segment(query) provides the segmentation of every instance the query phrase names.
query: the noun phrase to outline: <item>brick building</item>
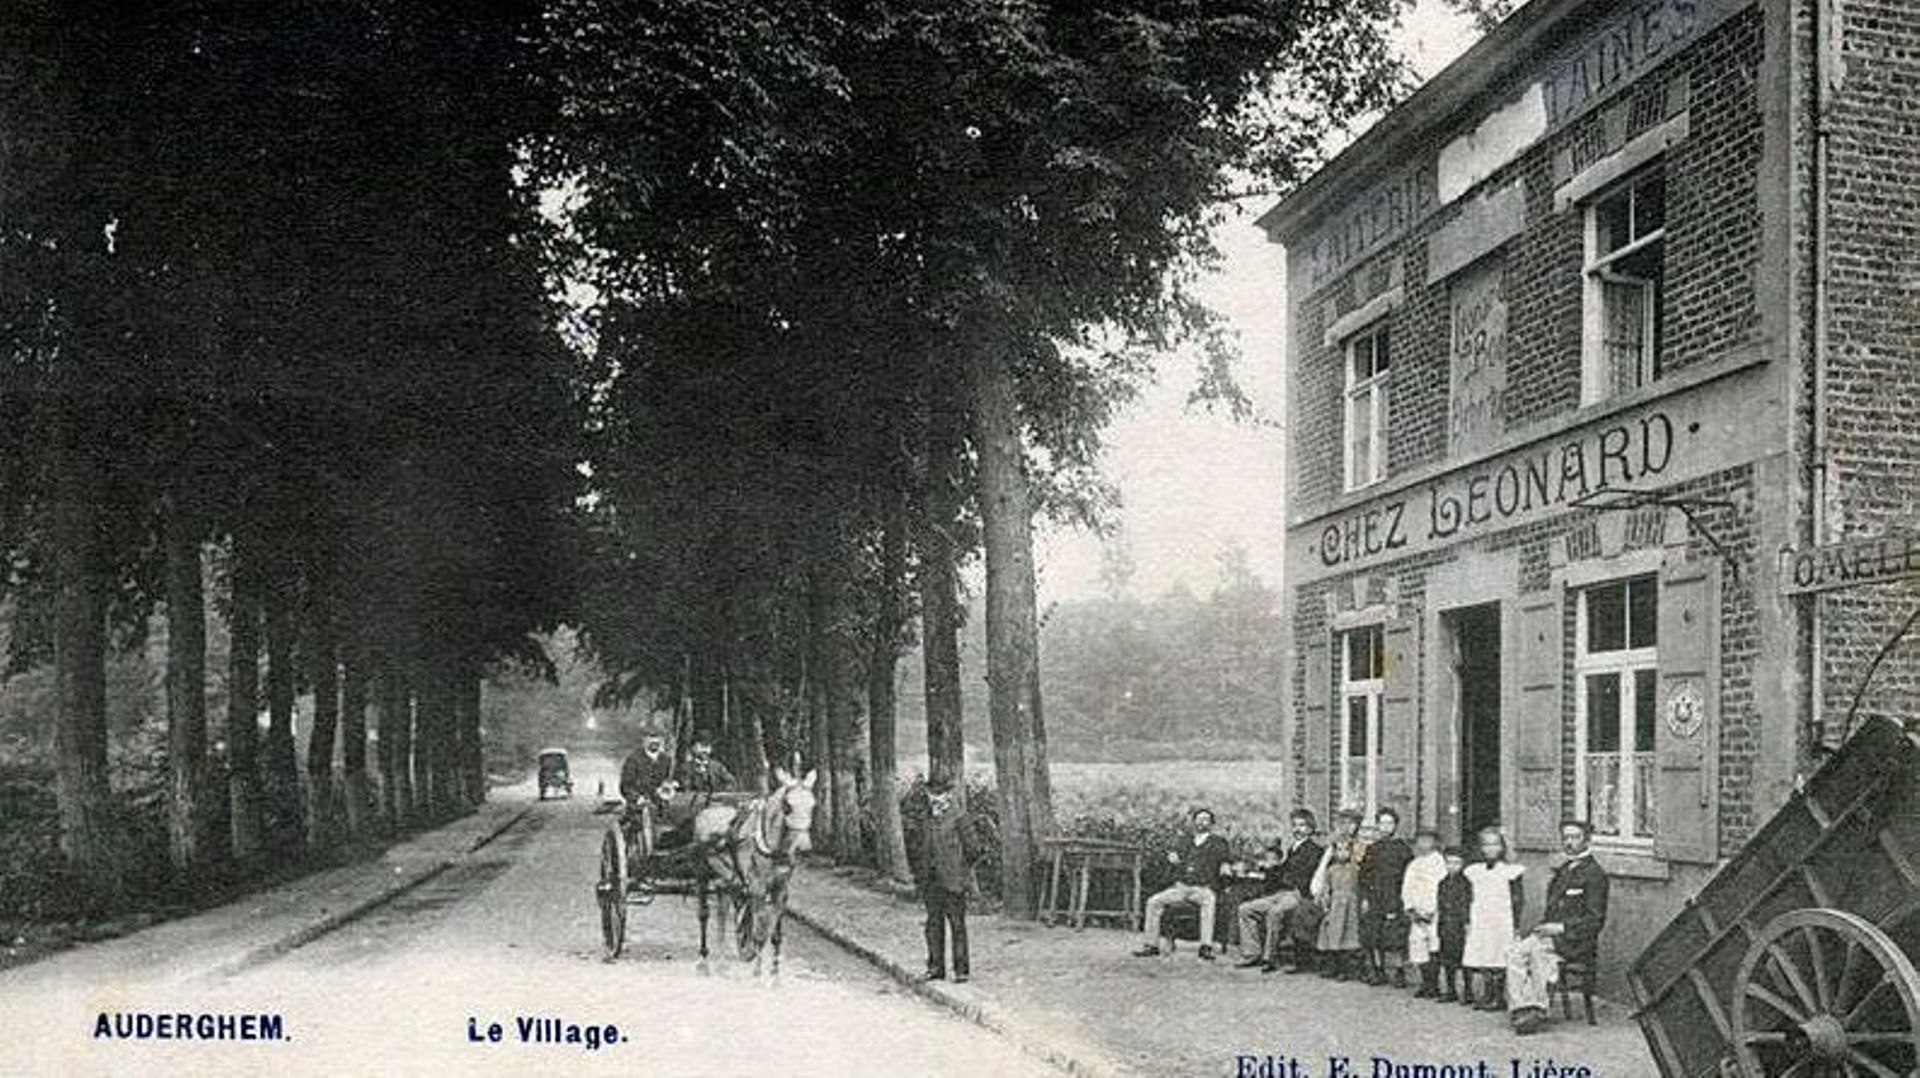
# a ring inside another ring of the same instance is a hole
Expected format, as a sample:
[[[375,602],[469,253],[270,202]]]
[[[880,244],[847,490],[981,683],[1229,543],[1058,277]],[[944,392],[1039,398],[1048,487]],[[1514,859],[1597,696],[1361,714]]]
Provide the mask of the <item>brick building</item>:
[[[1322,811],[1341,803],[1390,806],[1457,841],[1481,825],[1502,825],[1523,861],[1544,863],[1565,814],[1593,820],[1601,859],[1617,879],[1602,974],[1616,992],[1627,961],[1719,862],[1739,848],[1837,738],[1860,675],[1919,598],[1920,547],[1900,537],[1920,521],[1920,135],[1920,7],[1898,0],[1813,8],[1817,0],[1533,0],[1261,219],[1288,254],[1288,527],[1289,797]],[[1886,658],[1864,710],[1920,714],[1920,645]],[[1811,589],[1864,575],[1878,582],[1825,591]]]

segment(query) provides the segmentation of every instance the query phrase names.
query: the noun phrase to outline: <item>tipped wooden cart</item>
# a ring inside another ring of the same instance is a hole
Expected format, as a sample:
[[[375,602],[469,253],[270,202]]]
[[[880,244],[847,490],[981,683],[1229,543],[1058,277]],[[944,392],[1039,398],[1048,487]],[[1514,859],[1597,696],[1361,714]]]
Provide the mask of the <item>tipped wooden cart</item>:
[[[1920,1078],[1920,870],[1920,736],[1881,718],[1865,723],[1645,949],[1628,972],[1642,1030],[1666,1078],[1706,1076]]]

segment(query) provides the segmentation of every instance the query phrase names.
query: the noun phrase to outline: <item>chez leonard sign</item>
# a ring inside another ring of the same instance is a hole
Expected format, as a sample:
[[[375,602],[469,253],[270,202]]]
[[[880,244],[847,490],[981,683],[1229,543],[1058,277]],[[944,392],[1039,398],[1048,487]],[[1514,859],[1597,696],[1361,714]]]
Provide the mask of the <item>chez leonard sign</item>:
[[[1722,380],[1697,390],[1660,399],[1400,487],[1375,498],[1300,522],[1289,529],[1288,575],[1297,582],[1353,571],[1567,513],[1572,502],[1605,489],[1656,489],[1748,461],[1765,449],[1760,432],[1767,426],[1742,413],[1735,395],[1743,379]]]

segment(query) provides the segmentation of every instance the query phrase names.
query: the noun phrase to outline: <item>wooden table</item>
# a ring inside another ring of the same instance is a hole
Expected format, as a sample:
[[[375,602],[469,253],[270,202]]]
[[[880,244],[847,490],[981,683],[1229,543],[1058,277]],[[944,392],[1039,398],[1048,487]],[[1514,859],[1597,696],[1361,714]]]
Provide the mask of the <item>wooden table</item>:
[[[1055,836],[1044,839],[1042,844],[1048,854],[1050,869],[1045,902],[1041,914],[1042,923],[1051,925],[1070,918],[1076,929],[1083,928],[1088,917],[1111,917],[1121,920],[1131,931],[1139,931],[1142,919],[1141,870],[1145,851],[1138,845],[1112,840]],[[1123,904],[1120,908],[1088,908],[1091,879],[1096,872],[1122,872],[1125,885]],[[1072,889],[1070,897],[1063,890],[1063,884],[1070,884]]]

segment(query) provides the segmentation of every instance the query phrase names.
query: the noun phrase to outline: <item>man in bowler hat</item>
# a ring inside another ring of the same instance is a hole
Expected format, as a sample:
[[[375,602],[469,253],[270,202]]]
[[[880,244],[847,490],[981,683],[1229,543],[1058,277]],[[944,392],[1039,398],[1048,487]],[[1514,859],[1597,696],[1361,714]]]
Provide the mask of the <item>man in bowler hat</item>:
[[[964,984],[970,977],[969,948],[966,921],[968,889],[973,865],[980,847],[972,823],[954,799],[950,780],[943,777],[930,781],[926,787],[927,816],[923,826],[912,833],[909,851],[909,863],[926,908],[927,980],[939,980],[947,977],[947,945],[950,936],[953,981]]]

